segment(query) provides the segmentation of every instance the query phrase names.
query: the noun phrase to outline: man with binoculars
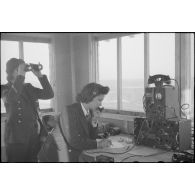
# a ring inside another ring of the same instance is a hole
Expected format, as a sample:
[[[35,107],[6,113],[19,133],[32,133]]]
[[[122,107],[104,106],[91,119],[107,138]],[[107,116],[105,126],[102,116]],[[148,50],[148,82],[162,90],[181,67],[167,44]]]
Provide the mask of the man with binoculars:
[[[37,162],[37,156],[39,141],[39,129],[37,113],[37,103],[38,99],[44,99],[44,100],[53,98],[54,94],[51,86],[48,80],[46,75],[42,75],[41,70],[32,65],[30,69],[27,70],[28,66],[22,59],[12,58],[6,64],[7,79],[8,83],[4,85],[1,85],[1,97],[4,102],[7,116],[5,128],[5,139],[7,158],[7,162]],[[33,86],[29,83],[24,83],[25,77],[26,72],[31,70],[34,74],[39,80],[41,84],[43,89],[37,88]]]

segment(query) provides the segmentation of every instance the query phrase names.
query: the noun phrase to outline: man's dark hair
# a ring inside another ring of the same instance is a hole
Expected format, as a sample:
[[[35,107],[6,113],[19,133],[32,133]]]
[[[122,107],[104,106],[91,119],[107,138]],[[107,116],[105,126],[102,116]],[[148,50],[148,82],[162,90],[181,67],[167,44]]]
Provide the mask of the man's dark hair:
[[[104,95],[108,94],[109,90],[109,87],[100,85],[101,84],[95,83],[90,83],[85,86],[84,87],[81,92],[81,93],[78,94],[76,98],[77,102],[88,103],[92,101],[95,97],[100,95]]]

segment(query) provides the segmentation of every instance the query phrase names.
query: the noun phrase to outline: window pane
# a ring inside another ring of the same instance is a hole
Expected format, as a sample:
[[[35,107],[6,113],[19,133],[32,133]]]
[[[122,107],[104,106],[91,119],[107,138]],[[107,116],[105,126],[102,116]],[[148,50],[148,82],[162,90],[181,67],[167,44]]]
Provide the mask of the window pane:
[[[115,39],[108,39],[110,40],[103,41],[99,41],[98,54],[99,54],[98,58],[99,66],[99,83],[106,86],[109,86],[110,90],[108,94],[105,98],[103,102],[103,106],[104,104],[105,108],[114,109],[118,108],[117,107],[117,40]]]
[[[7,82],[6,76],[7,78],[6,69],[6,65],[7,61],[11,58],[19,58],[19,43],[15,41],[1,41],[1,84],[6,84]],[[1,113],[5,113],[5,109],[4,104],[1,98]]]
[[[122,49],[122,110],[141,111],[143,111],[143,105],[142,100],[144,93],[144,34],[135,34],[137,35],[126,36],[121,38],[122,40],[122,45],[121,43]]]
[[[171,78],[175,78],[175,33],[149,33],[149,59],[150,71],[150,75],[161,74],[169,75]]]
[[[41,71],[42,73],[47,75],[48,79],[49,77],[49,44],[45,43],[39,43],[25,42],[23,43],[24,49],[24,59],[26,63],[34,63],[36,64],[41,63],[43,66],[43,70]],[[36,78],[32,72],[27,72],[26,74],[25,81],[26,83],[30,83],[34,86],[40,88],[42,88],[40,83],[38,79]],[[50,100],[39,100],[40,108],[43,109],[47,108],[51,108],[50,102],[52,101]]]

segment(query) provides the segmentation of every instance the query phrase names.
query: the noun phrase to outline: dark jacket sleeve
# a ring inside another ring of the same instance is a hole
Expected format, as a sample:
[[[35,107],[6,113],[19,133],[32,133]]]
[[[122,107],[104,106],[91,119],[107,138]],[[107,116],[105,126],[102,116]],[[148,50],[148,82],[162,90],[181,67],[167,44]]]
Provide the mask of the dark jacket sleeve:
[[[54,93],[50,84],[48,80],[46,75],[43,75],[43,77],[40,77],[39,80],[43,88],[43,89],[38,88],[31,86],[31,92],[34,98],[37,99],[50,99],[54,97]]]
[[[90,126],[90,137],[93,139],[97,139],[98,135],[98,127],[93,127],[91,124]]]
[[[95,149],[97,148],[97,144],[96,140],[91,139],[88,137],[83,133],[82,124],[80,124],[80,120],[78,119],[79,115],[77,113],[71,112],[70,113],[69,117],[70,139],[70,145],[76,149],[81,150]]]

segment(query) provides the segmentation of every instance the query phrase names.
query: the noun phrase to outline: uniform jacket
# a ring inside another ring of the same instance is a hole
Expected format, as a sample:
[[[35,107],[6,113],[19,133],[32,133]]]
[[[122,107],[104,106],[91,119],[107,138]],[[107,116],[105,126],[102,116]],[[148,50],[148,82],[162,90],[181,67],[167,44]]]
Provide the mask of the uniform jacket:
[[[28,143],[31,136],[38,133],[37,132],[38,127],[37,122],[37,118],[35,110],[37,109],[36,105],[38,99],[49,99],[54,97],[54,94],[50,84],[46,76],[44,74],[39,80],[41,84],[43,89],[41,89],[34,87],[29,83],[24,83],[25,77],[19,74],[13,84],[9,83],[5,85],[1,85],[1,98],[3,98],[6,110],[7,117],[5,137],[5,143]]]
[[[67,109],[69,126],[69,145],[71,146],[69,152],[71,153],[70,156],[70,161],[74,162],[77,161],[78,161],[79,156],[83,150],[95,149],[97,148],[97,144],[96,137],[97,139],[98,128],[94,128],[91,124],[91,120],[87,120],[84,114],[80,103],[77,103],[70,105],[65,109]]]

